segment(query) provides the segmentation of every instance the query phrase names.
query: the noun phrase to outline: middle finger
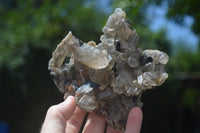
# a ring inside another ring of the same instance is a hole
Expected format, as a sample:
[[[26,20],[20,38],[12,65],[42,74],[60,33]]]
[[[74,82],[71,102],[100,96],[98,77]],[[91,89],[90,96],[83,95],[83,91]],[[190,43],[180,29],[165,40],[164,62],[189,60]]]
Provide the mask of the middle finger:
[[[88,116],[88,118],[86,122],[85,126],[83,130],[83,133],[103,133],[105,129],[106,123],[105,119],[104,117],[95,115],[95,113],[90,113]]]

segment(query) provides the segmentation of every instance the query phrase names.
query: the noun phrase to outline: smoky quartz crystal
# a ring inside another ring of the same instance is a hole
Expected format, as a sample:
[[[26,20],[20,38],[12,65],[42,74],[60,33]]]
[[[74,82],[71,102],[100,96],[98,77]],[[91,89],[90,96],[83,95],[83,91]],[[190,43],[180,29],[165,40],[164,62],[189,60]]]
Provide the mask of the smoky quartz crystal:
[[[168,78],[168,74],[165,72],[164,67],[169,58],[167,54],[158,50],[143,50],[137,47],[138,41],[138,37],[129,20],[126,19],[126,13],[121,8],[117,8],[109,18],[102,30],[104,34],[100,37],[101,43],[97,44],[92,41],[85,43],[73,36],[71,30],[57,47],[53,53],[52,58],[50,59],[48,68],[58,89],[66,96],[71,95],[75,97],[77,106],[83,110],[90,112],[94,112],[98,115],[103,115],[106,119],[108,124],[116,130],[123,131],[125,127],[129,111],[135,106],[142,107],[142,104],[140,100],[141,95],[144,91],[160,85]],[[68,59],[68,63],[62,63]]]

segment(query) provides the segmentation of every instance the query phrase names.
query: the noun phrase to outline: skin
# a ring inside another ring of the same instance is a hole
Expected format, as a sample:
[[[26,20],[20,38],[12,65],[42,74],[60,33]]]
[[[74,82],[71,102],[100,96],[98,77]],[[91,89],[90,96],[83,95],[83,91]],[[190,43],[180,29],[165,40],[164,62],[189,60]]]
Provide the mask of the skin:
[[[52,106],[48,109],[44,122],[42,126],[41,133],[78,133],[81,127],[85,117],[86,113],[85,111],[81,110],[76,106],[74,97],[73,96],[69,96],[65,101],[57,105]],[[106,121],[104,117],[95,115],[94,113],[89,113],[85,124],[82,132],[85,133],[104,133],[104,132],[106,125]],[[135,107],[130,110],[128,117],[125,133],[139,133],[141,128],[142,121],[143,115],[141,109],[137,107]],[[108,126],[107,129],[106,133],[119,133],[121,132],[115,130],[112,128]]]

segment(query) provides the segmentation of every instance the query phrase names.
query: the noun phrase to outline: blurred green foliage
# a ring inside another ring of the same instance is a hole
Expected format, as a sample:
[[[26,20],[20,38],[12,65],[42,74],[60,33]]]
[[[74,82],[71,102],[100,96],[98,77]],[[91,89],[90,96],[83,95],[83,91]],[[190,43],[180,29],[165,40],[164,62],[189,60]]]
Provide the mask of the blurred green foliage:
[[[96,11],[92,3],[87,5],[83,6],[84,2],[76,0],[76,1],[71,0],[61,1],[57,1],[53,2],[50,0],[41,1],[39,0],[34,1],[32,0],[24,1],[20,0],[16,1],[10,1],[10,3],[5,0],[0,6],[0,15],[4,17],[2,17],[0,23],[1,30],[0,35],[1,39],[0,52],[1,53],[0,60],[0,66],[5,66],[10,69],[14,69],[21,65],[25,64],[24,59],[26,55],[31,53],[30,45],[41,48],[47,49],[50,51],[64,36],[69,30],[73,30],[73,33],[77,36],[81,36],[84,41],[87,41],[92,39],[97,40],[97,36],[100,32],[105,15],[100,12]],[[96,15],[100,16],[95,18]]]
[[[177,1],[168,0],[169,6],[170,7],[167,15],[168,17],[173,19],[180,24],[182,24],[183,20],[186,15],[191,16],[194,20],[194,22],[192,26],[192,30],[200,37],[200,16],[199,9],[200,1],[196,0],[175,0]]]
[[[199,51],[195,53],[192,52],[181,48],[180,47],[178,52],[177,55],[173,56],[172,57],[170,63],[172,64],[170,64],[174,72],[200,72],[200,68],[199,66],[200,62],[199,58],[200,60],[200,53]]]
[[[52,52],[56,46],[70,30],[76,36],[85,42],[92,40],[98,43],[100,35],[102,34],[101,30],[106,21],[109,14],[103,10],[107,8],[112,11],[117,7],[121,7],[127,12],[127,16],[133,23],[133,27],[137,32],[140,37],[139,47],[153,49],[158,49],[169,54],[170,60],[167,69],[169,76],[169,80],[160,88],[160,92],[156,102],[160,105],[169,104],[169,108],[173,108],[178,111],[181,108],[186,108],[194,115],[200,117],[200,92],[199,88],[200,72],[200,51],[192,52],[182,47],[182,45],[172,45],[170,41],[166,38],[165,31],[161,30],[156,33],[152,32],[148,27],[150,22],[146,18],[145,13],[149,5],[154,4],[160,4],[164,1],[154,0],[110,0],[107,7],[98,6],[99,0],[61,0],[57,1],[49,0],[0,0],[0,104],[2,108],[0,118],[10,117],[8,121],[15,121],[20,118],[14,115],[9,115],[15,110],[26,109],[28,113],[24,117],[29,115],[31,121],[35,118],[34,111],[41,113],[40,107],[45,114],[45,111],[38,103],[45,105],[45,109],[55,100],[54,95],[59,94],[55,87],[47,69],[48,61],[51,57]],[[168,15],[176,20],[181,20],[185,15],[189,15],[194,18],[194,23],[192,29],[199,36],[199,19],[198,0],[180,0],[174,1],[166,0],[170,6]],[[19,124],[15,126],[11,124],[14,129],[18,129]],[[26,126],[29,128],[35,130],[32,126]],[[155,95],[150,92],[148,95]],[[158,98],[161,99],[159,104]],[[22,131],[23,128],[17,131]]]
[[[192,27],[193,32],[198,35],[199,38],[200,32],[200,23],[199,25],[200,18],[199,9],[200,1],[198,0],[147,0],[148,2],[146,3],[149,3],[159,5],[163,4],[163,2],[167,3],[168,4],[168,8],[167,17],[172,20],[173,20],[179,24],[182,25],[184,24],[184,17],[189,16],[193,18],[194,20],[194,24],[193,22],[191,29]]]

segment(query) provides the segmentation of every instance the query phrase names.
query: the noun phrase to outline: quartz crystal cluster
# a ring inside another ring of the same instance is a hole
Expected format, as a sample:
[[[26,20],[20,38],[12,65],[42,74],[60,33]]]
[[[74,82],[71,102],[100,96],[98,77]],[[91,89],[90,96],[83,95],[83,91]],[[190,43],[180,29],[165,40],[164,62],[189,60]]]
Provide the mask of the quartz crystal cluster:
[[[124,130],[128,114],[131,108],[135,106],[143,107],[140,98],[143,91],[150,89],[156,86],[159,86],[167,79],[168,75],[163,68],[168,61],[168,55],[165,53],[158,50],[145,50],[143,51],[137,47],[138,41],[138,37],[129,20],[126,19],[126,13],[121,8],[117,8],[109,18],[106,24],[103,28],[103,34],[100,38],[101,42],[97,45],[92,41],[85,43],[73,36],[71,32],[68,33],[66,37],[62,40],[53,53],[53,55],[49,62],[48,68],[51,72],[55,83],[59,90],[66,96],[71,95],[75,96],[76,104],[82,109],[89,112],[96,112],[97,115],[103,115],[106,119],[108,124],[115,129],[120,130]],[[68,60],[68,62],[64,64],[64,60]]]

